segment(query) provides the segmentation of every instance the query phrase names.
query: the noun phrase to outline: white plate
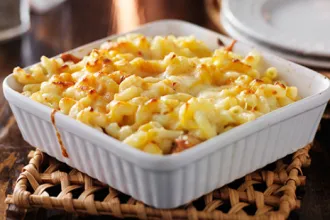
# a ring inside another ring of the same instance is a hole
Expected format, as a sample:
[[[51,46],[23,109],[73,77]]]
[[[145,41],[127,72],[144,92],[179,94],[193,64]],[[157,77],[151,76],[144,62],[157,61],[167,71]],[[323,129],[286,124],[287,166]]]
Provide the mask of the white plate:
[[[293,54],[289,51],[285,51],[275,47],[268,47],[270,46],[263,43],[245,35],[238,30],[223,16],[220,17],[221,21],[220,21],[228,35],[235,39],[254,46],[259,49],[262,50],[269,52],[274,53],[284,58],[303,65],[312,67],[321,68],[325,68],[330,69],[330,58],[329,61],[328,61],[316,58],[312,58],[305,56],[301,55],[301,56]]]
[[[283,49],[294,51],[299,53],[317,56],[321,56],[330,57],[330,0],[243,0],[223,0],[223,11],[226,18],[237,28],[248,35],[261,41]]]
[[[55,114],[55,123],[63,143],[67,150],[69,157],[62,156],[56,130],[52,124],[51,115],[52,109],[19,93],[22,88],[14,78],[12,74],[5,79],[3,84],[4,94],[14,114],[24,139],[33,146],[36,146],[48,154],[128,195],[149,205],[159,208],[173,208],[182,205],[276,160],[296,151],[312,141],[330,96],[330,80],[314,71],[266,53],[262,53],[261,72],[270,66],[277,67],[281,79],[298,87],[300,95],[303,99],[265,115],[251,122],[241,125],[181,153],[172,155],[158,156],[145,153],[123,143],[66,115],[59,113]],[[134,31],[150,36],[172,34],[178,36],[193,35],[204,42],[212,49],[218,48],[219,39],[226,45],[230,44],[233,40],[219,34],[186,22],[174,20],[164,20],[145,25]],[[70,52],[77,56],[83,56],[104,42],[118,36],[111,36],[81,47]],[[235,53],[245,55],[253,49],[239,42],[233,48]],[[24,205],[24,194],[14,197],[15,204]],[[31,200],[30,203],[38,203]]]

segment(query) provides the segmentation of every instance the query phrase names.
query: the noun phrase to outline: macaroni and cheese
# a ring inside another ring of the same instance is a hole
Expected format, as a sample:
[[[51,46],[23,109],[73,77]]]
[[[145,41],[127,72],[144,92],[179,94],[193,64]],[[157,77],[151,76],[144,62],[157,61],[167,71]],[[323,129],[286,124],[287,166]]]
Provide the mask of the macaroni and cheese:
[[[264,73],[257,70],[261,57],[257,52],[253,51],[245,57],[236,54],[231,51],[232,46],[220,48],[212,51],[202,42],[192,37],[157,36],[152,38],[137,34],[132,34],[102,44],[99,49],[95,49],[81,59],[69,54],[64,54],[59,57],[50,59],[43,56],[40,63],[27,70],[18,67],[14,69],[14,75],[17,81],[24,85],[23,94],[38,102],[48,106],[113,137],[133,147],[152,154],[167,154],[180,152],[237,126],[253,120],[276,109],[294,102],[298,99],[298,92],[296,87],[287,86],[286,83],[277,79],[277,71],[274,67],[268,68]]]

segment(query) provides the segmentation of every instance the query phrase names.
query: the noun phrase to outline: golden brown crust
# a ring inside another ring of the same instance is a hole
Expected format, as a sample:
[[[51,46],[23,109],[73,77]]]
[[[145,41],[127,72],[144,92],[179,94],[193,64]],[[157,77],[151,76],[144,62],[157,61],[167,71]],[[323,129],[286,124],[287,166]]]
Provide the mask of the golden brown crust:
[[[230,52],[234,49],[233,48],[235,45],[237,41],[238,40],[233,40],[230,45],[226,46],[225,49],[226,51]]]
[[[65,54],[61,54],[61,56],[60,56],[64,62],[72,61],[74,64],[75,62],[75,64],[80,62],[81,60],[81,58],[79,58],[71,54],[67,54],[67,53]]]

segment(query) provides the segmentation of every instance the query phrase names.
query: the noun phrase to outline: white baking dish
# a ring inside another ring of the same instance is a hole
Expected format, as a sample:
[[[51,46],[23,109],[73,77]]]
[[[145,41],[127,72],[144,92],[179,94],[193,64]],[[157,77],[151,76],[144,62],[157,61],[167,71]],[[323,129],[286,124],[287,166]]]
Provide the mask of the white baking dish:
[[[10,74],[4,81],[4,94],[10,105],[25,140],[32,145],[37,147],[60,160],[149,205],[160,208],[175,208],[240,177],[299,149],[312,141],[316,132],[320,120],[330,96],[329,79],[311,70],[269,54],[263,54],[263,67],[274,66],[279,70],[280,77],[290,84],[298,87],[300,94],[304,99],[280,109],[233,129],[179,154],[164,156],[156,156],[147,154],[124,144],[65,115],[59,113],[55,115],[56,124],[70,158],[62,157],[55,130],[51,122],[51,109],[20,94],[21,87]],[[218,47],[216,38],[220,38],[225,44],[231,43],[230,39],[216,33],[186,22],[174,20],[165,20],[148,24],[134,31],[147,35],[194,35],[205,42],[212,48]],[[105,41],[117,37],[112,36],[84,46],[72,51],[76,56],[82,56]],[[233,51],[243,54],[251,51],[252,47],[237,43]]]

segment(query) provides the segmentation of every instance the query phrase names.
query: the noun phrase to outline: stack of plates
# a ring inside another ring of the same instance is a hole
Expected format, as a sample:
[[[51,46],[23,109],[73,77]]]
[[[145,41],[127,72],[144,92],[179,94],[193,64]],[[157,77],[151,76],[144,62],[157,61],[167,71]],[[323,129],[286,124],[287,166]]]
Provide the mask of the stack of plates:
[[[323,68],[330,68],[330,0],[235,0],[223,0],[222,4],[221,21],[223,27],[228,34],[234,38],[245,43],[252,44],[259,48],[276,54],[292,61],[309,66]]]

